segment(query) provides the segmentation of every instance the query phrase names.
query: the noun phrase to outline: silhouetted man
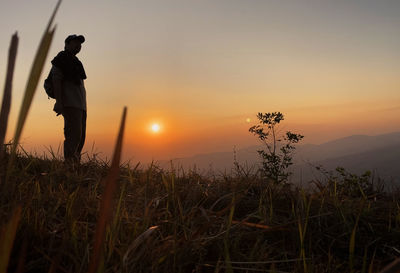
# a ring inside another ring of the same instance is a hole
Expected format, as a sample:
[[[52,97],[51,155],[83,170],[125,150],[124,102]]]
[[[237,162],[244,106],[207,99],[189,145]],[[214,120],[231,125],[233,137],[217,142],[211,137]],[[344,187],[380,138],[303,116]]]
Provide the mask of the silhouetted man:
[[[83,80],[87,78],[83,65],[76,56],[81,51],[81,45],[85,40],[84,36],[75,34],[68,36],[65,40],[65,46],[64,51],[59,52],[57,56],[52,61],[52,69],[51,69],[54,92],[56,102],[53,109],[58,115],[62,115],[64,119],[64,155],[65,161],[73,163],[79,163],[82,149],[84,145],[86,132],[86,120],[87,116],[86,93]]]

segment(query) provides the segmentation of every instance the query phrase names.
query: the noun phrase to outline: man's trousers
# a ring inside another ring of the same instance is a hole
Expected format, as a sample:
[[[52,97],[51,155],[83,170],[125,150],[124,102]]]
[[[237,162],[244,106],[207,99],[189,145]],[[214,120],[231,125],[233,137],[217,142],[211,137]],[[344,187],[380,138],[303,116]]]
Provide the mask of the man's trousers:
[[[87,115],[86,111],[77,108],[69,107],[64,107],[62,114],[64,118],[64,134],[65,138],[64,143],[64,157],[66,161],[70,161],[74,162],[79,163],[81,156],[81,152],[84,145],[86,133],[86,121]]]

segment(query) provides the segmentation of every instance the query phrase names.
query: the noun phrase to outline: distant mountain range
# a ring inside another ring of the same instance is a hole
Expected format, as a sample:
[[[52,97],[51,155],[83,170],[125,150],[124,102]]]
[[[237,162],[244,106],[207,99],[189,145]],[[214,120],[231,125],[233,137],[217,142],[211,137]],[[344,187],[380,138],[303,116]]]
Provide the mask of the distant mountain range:
[[[360,174],[368,170],[373,171],[378,176],[387,180],[400,181],[400,132],[372,136],[362,135],[355,135],[330,141],[319,145],[308,144],[304,145],[298,145],[294,158],[293,173],[292,179],[296,180],[309,181],[319,175],[314,166],[321,165],[327,170],[334,170],[338,165],[353,173]],[[240,165],[254,166],[260,163],[260,158],[257,152],[263,146],[254,146],[234,151],[203,154],[199,154],[191,157],[175,159],[172,160],[175,166],[179,166],[186,169],[195,167],[197,170],[202,171],[230,172],[234,166],[234,157]],[[159,164],[166,167],[170,162],[163,161]]]

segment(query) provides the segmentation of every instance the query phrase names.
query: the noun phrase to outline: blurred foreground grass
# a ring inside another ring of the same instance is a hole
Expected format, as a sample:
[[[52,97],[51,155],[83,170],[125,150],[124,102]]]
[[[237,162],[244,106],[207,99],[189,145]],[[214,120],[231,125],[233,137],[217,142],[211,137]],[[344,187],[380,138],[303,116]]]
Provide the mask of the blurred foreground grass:
[[[400,255],[400,211],[399,202],[400,192],[378,192],[369,196],[352,196],[337,192],[331,187],[320,187],[315,191],[269,185],[254,175],[234,171],[228,175],[200,175],[194,171],[164,170],[154,165],[144,169],[124,164],[120,170],[112,217],[106,229],[104,248],[100,270],[106,272],[347,272],[377,272]],[[9,272],[14,272],[22,266],[22,272],[87,272],[92,251],[97,219],[105,185],[101,184],[109,171],[109,164],[92,158],[74,171],[57,158],[40,158],[27,154],[18,154],[9,175],[9,183],[15,184],[14,190],[2,189],[0,204],[0,226],[4,227],[11,218],[16,207],[21,207],[21,216],[9,265]]]

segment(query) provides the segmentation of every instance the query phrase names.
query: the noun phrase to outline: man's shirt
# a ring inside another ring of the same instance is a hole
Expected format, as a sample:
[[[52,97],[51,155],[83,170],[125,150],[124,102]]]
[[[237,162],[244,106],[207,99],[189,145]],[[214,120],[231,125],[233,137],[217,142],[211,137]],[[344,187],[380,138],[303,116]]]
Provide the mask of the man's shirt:
[[[62,91],[62,101],[64,107],[71,107],[80,109],[85,111],[87,110],[86,97],[86,92],[83,80],[80,81],[82,82],[78,85],[75,83],[65,80],[64,79],[64,75],[60,69],[53,65],[51,73],[53,78],[61,81]]]

